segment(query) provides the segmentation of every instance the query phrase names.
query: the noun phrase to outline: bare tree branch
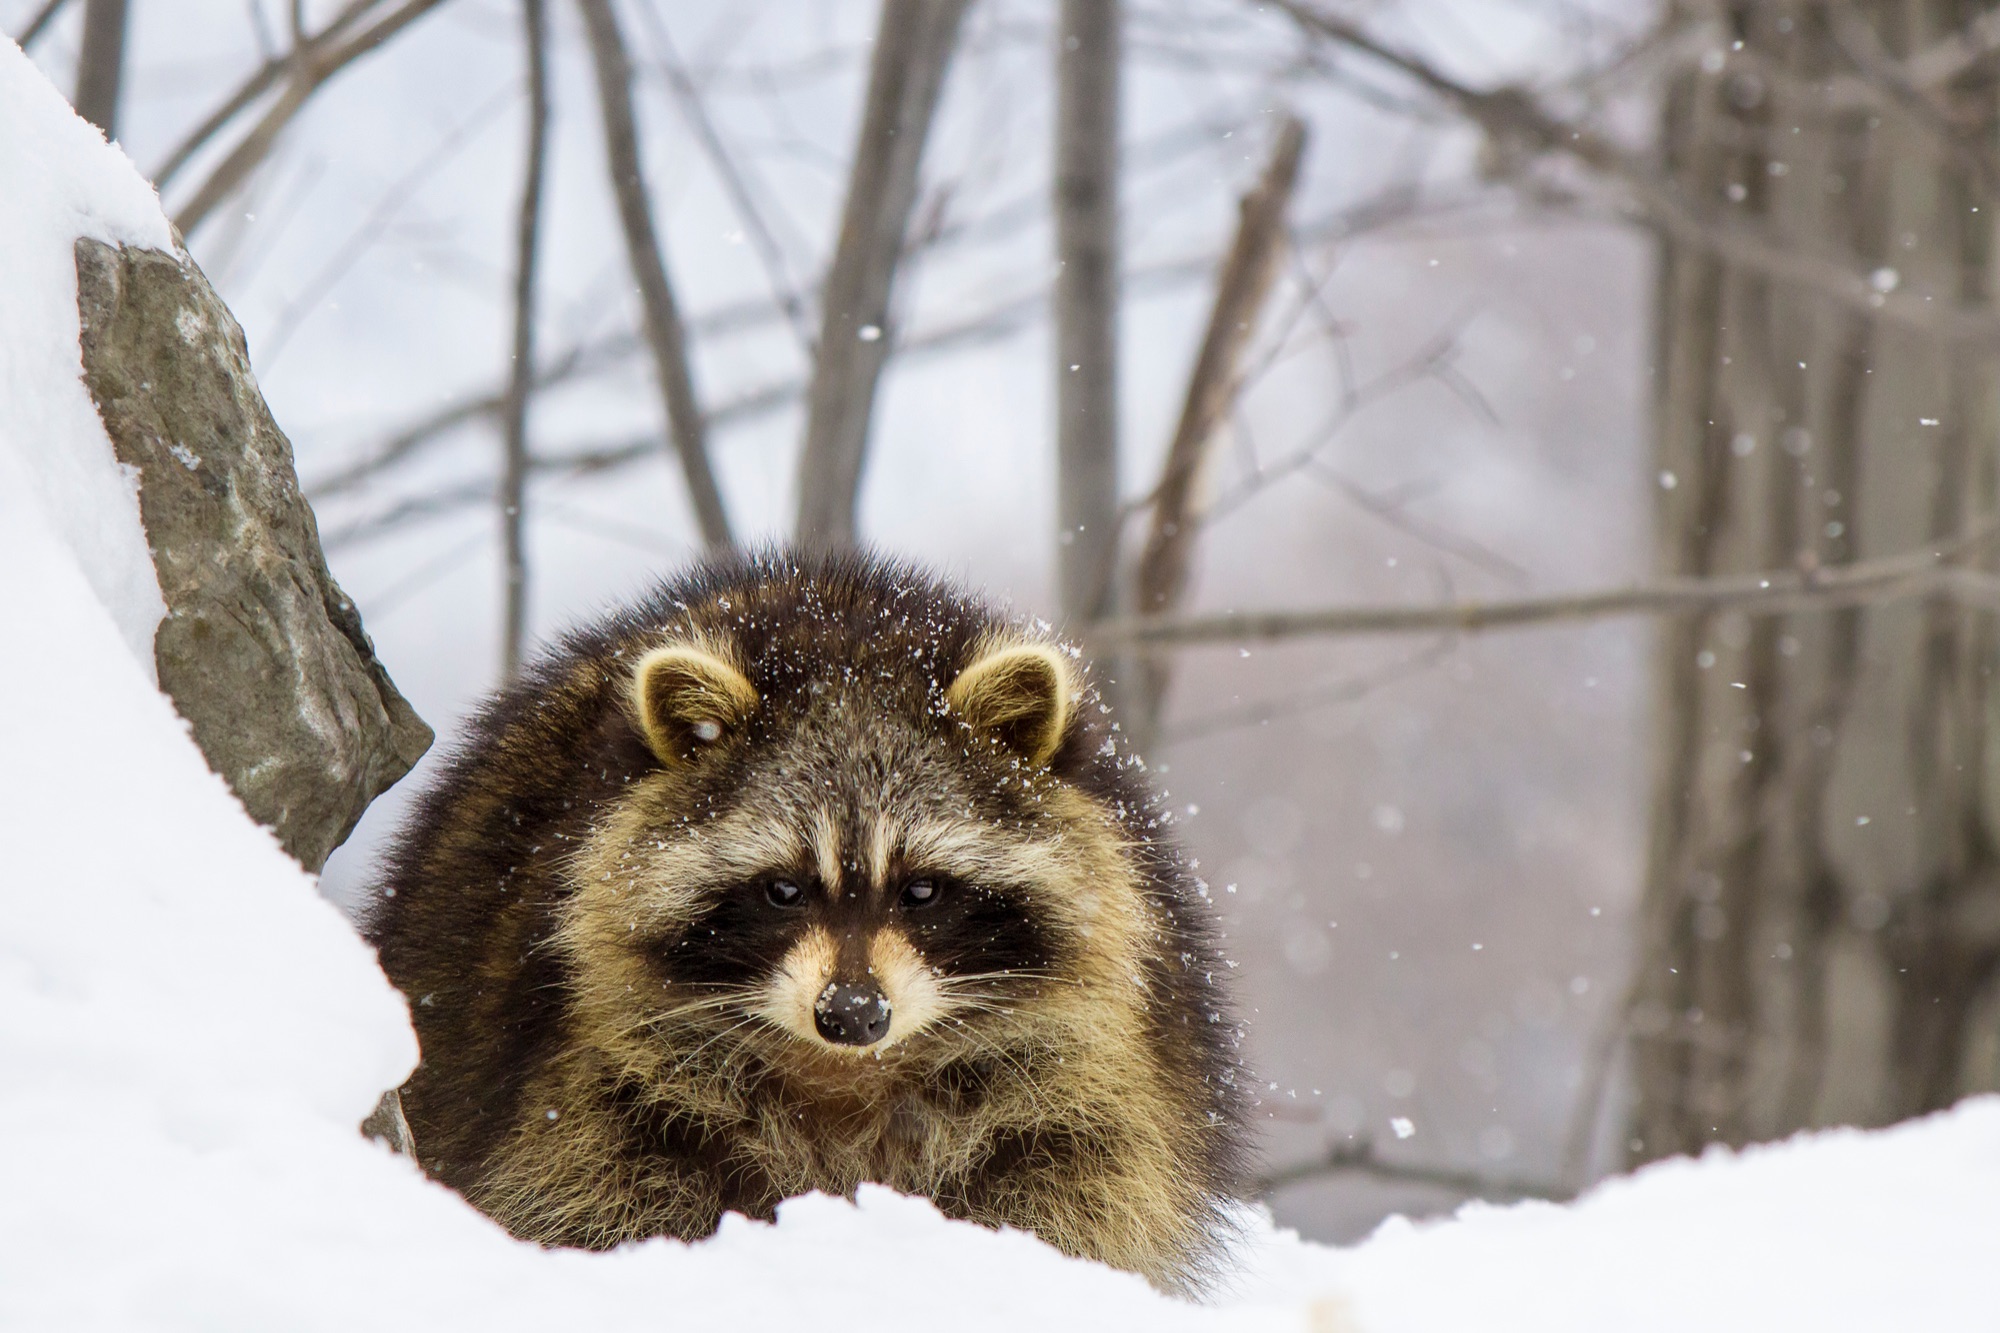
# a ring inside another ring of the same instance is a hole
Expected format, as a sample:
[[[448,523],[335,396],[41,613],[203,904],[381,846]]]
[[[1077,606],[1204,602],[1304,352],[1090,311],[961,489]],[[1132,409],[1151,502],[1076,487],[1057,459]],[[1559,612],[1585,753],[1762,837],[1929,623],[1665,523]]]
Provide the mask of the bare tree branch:
[[[1976,136],[1954,120],[1949,111],[1936,100],[1932,90],[1919,87],[1885,47],[1872,26],[1846,5],[1821,3],[1814,6],[1838,51],[1891,103],[1905,110],[1934,135],[1954,162],[1979,182],[1979,187],[1989,198],[2000,192],[2000,159]]]
[[[858,493],[874,399],[891,344],[889,300],[916,200],[921,159],[959,29],[970,0],[883,0],[865,105],[851,169],[838,243],[822,291],[822,322],[808,404],[801,463],[797,537],[801,542],[839,546],[855,541]]]
[[[670,436],[682,466],[692,506],[707,546],[720,549],[733,544],[728,517],[709,459],[705,427],[693,385],[685,332],[667,273],[642,172],[631,94],[630,60],[610,0],[579,0],[595,65],[610,176],[617,202],[629,261],[644,310],[646,336],[664,404]]]
[[[1277,269],[1285,238],[1285,221],[1298,177],[1306,136],[1304,122],[1289,115],[1279,129],[1268,163],[1256,186],[1241,200],[1238,230],[1218,275],[1210,319],[1190,377],[1184,405],[1153,497],[1150,529],[1134,575],[1134,605],[1143,616],[1159,616],[1179,605],[1189,582],[1198,516],[1200,485],[1216,429],[1226,417],[1238,389],[1241,356],[1250,341]],[[1165,660],[1148,659],[1138,664],[1136,694],[1124,720],[1137,748],[1144,753],[1154,735],[1171,670]]]
[[[1411,357],[1360,384],[1351,383],[1344,368],[1342,390],[1331,414],[1299,445],[1267,465],[1259,466],[1253,473],[1215,498],[1206,515],[1197,517],[1197,522],[1211,521],[1236,510],[1272,486],[1300,472],[1312,470],[1323,452],[1360,413],[1402,388],[1432,378],[1457,355],[1460,326],[1456,321],[1431,339]]]
[[[1119,548],[1118,411],[1118,350],[1119,284],[1118,237],[1120,36],[1120,0],[1062,0],[1057,28],[1054,209],[1058,266],[1053,295],[1058,476],[1058,577],[1061,613],[1069,624],[1087,623],[1110,613]]]
[[[127,28],[127,0],[85,0],[81,47],[76,78],[75,110],[84,118],[100,128],[108,140],[116,137]]]
[[[22,29],[14,41],[24,49],[31,45],[61,12],[69,0],[46,0],[43,6]]]
[[[280,78],[293,71],[309,50],[322,47],[335,40],[383,0],[351,0],[321,31],[290,51],[269,59],[179,142],[152,175],[156,188],[164,189],[187,163],[230,122],[270,90]]]
[[[505,597],[501,659],[502,679],[511,679],[519,670],[526,631],[528,566],[525,546],[527,473],[528,469],[527,415],[534,374],[535,289],[550,112],[547,46],[547,18],[544,0],[521,0],[529,81],[528,138],[523,188],[518,217],[511,370],[503,419],[503,467],[499,490]]]
[[[1970,605],[2000,607],[2000,577],[1947,562],[1993,532],[1989,523],[1981,533],[1923,550],[1856,564],[1704,578],[1676,578],[1627,588],[1496,601],[1447,603],[1433,606],[1338,607],[1180,616],[1131,617],[1101,623],[1086,634],[1094,643],[1186,646],[1318,636],[1474,631],[1641,615],[1669,615],[1731,611],[1752,615],[1771,615],[1925,596],[1947,596]]]
[[[494,112],[517,91],[509,86],[468,113],[436,146],[387,188],[367,217],[285,304],[271,324],[269,333],[259,341],[259,366],[267,373],[305,321],[350,269],[376,244],[409,200],[434,178],[438,170],[490,123]],[[504,388],[496,401],[504,400]]]
[[[433,488],[418,496],[407,498],[387,508],[339,526],[328,526],[322,529],[322,546],[329,553],[386,536],[421,520],[442,517],[473,508],[482,508],[494,503],[497,491],[493,480],[481,479],[444,488]],[[530,470],[535,470],[531,459]]]
[[[439,5],[443,0],[407,0],[368,28],[340,45],[318,45],[298,53],[287,65],[292,77],[262,118],[244,136],[175,215],[174,223],[183,234],[192,233],[265,160],[277,139],[319,88],[348,66],[372,52]]]
[[[1446,633],[1418,650],[1389,663],[1314,686],[1285,697],[1260,701],[1249,705],[1162,723],[1156,743],[1162,749],[1233,729],[1265,725],[1276,719],[1358,701],[1385,687],[1408,680],[1443,661],[1459,644],[1455,635]]]
[[[407,460],[456,429],[471,422],[497,419],[505,407],[507,391],[504,385],[496,390],[465,398],[435,410],[392,433],[364,456],[345,464],[305,485],[310,498],[317,503],[357,488],[383,472]],[[531,386],[535,392],[549,389],[570,379],[620,365],[642,342],[635,334],[622,333],[609,338],[579,344],[538,368]]]
[[[1741,222],[1703,215],[1647,163],[1592,128],[1554,116],[1521,88],[1474,89],[1448,76],[1424,60],[1383,43],[1352,21],[1322,11],[1303,0],[1270,0],[1307,33],[1343,45],[1400,72],[1480,127],[1494,143],[1536,153],[1562,153],[1625,190],[1640,217],[1683,246],[1813,291],[1837,303],[1944,339],[1981,344],[2000,340],[2000,313],[1987,303],[1962,300],[1954,293],[1933,298],[1908,286],[1883,293],[1860,268]]]
[[[809,312],[792,276],[783,250],[767,224],[739,165],[725,146],[702,97],[675,48],[666,27],[651,3],[640,5],[640,13],[658,53],[658,62],[690,127],[729,196],[765,272],[774,299],[790,325],[801,347],[810,354],[814,344]]]
[[[1954,33],[1904,62],[1904,76],[1912,86],[1926,90],[1938,89],[1971,72],[1974,67],[2000,53],[2000,11],[1990,10],[1968,21]]]
[[[377,476],[413,458],[461,425],[496,419],[506,399],[501,386],[435,410],[391,433],[365,455],[309,482],[306,489],[315,503],[360,487]],[[1051,301],[1049,288],[1037,287],[946,323],[912,333],[898,342],[897,356],[910,359],[985,344],[1027,328],[1046,314]],[[1298,244],[1344,241],[1418,218],[1424,202],[1410,189],[1397,185],[1380,196],[1295,229]],[[616,370],[645,343],[635,332],[622,331],[578,344],[547,361],[537,372],[533,387],[538,392],[581,377]],[[1119,287],[1128,296],[1167,291],[1214,273],[1214,257],[1205,251],[1128,267],[1122,274]],[[706,410],[704,420],[710,432],[790,405],[804,397],[806,382],[788,378],[749,389]],[[759,299],[731,304],[688,320],[687,331],[696,337],[717,336],[763,325],[774,317],[769,303]],[[643,453],[627,453],[623,444],[597,454],[616,457],[602,466],[639,461]]]

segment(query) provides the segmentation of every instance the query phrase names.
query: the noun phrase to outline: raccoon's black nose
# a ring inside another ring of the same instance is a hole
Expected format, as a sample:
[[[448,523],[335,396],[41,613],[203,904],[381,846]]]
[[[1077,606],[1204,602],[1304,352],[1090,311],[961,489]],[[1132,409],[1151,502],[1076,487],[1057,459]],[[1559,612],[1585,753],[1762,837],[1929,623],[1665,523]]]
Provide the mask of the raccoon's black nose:
[[[822,1037],[835,1044],[862,1046],[872,1045],[887,1035],[891,1022],[891,1006],[886,996],[872,983],[857,984],[833,982],[824,989],[815,1003],[816,1028]]]

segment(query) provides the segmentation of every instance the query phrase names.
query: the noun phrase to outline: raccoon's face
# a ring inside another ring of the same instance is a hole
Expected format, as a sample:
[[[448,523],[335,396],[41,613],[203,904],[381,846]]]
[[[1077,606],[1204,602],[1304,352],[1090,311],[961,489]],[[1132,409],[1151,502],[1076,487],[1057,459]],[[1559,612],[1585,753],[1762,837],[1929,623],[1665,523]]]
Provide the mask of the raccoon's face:
[[[1017,1036],[1047,1046],[1062,1007],[1049,1001],[1088,979],[1091,958],[1133,931],[1125,841],[1106,811],[1046,771],[1070,721],[1078,684],[1068,660],[1043,644],[1009,644],[980,655],[944,690],[941,709],[904,708],[894,716],[856,696],[825,698],[774,723],[754,688],[722,651],[681,643],[648,653],[634,673],[633,716],[662,767],[638,780],[571,865],[576,890],[560,935],[587,1030],[625,1067],[685,1058],[688,1051],[742,1052],[805,1075],[930,1063],[968,1049],[1002,1050]]]

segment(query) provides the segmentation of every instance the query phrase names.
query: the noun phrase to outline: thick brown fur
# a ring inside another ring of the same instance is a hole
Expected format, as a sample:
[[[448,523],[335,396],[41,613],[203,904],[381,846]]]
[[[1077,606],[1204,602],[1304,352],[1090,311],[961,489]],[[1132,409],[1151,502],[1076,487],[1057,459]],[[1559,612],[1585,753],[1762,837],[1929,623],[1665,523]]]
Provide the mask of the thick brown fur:
[[[1172,1290],[1201,1286],[1223,1237],[1245,1142],[1234,1024],[1216,985],[1219,962],[1203,901],[1134,765],[1120,755],[1076,654],[910,567],[870,558],[769,555],[708,564],[561,643],[477,714],[394,848],[370,930],[388,974],[410,999],[423,1059],[400,1093],[422,1165],[524,1238],[598,1248],[641,1236],[704,1237],[728,1209],[767,1219],[782,1198],[812,1189],[848,1195],[864,1180],[931,1197],[950,1215],[1032,1230],[1063,1250],[1133,1270]],[[865,1047],[833,1044],[814,1031],[813,997],[834,976],[868,977],[896,1007],[887,1039]]]

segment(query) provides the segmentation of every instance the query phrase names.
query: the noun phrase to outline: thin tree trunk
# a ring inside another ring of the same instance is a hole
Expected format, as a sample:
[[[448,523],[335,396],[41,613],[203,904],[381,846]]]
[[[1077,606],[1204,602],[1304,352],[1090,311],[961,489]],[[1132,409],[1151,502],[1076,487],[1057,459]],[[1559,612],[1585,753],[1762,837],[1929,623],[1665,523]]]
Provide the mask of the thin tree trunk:
[[[642,171],[631,93],[630,59],[609,0],[578,0],[592,51],[605,131],[607,158],[630,265],[643,305],[644,329],[664,403],[670,439],[681,463],[690,498],[706,546],[724,550],[733,544],[727,513],[710,462],[704,421],[694,389],[684,326],[665,265]]]
[[[28,48],[60,13],[69,0],[46,0],[43,5],[20,30],[14,38],[15,42],[24,49]]]
[[[503,419],[504,459],[500,491],[505,588],[502,649],[502,679],[512,678],[519,668],[526,631],[528,568],[526,549],[526,484],[528,473],[527,415],[534,374],[534,324],[536,276],[550,111],[547,60],[547,28],[545,0],[522,0],[524,33],[529,79],[528,134],[524,183],[518,216],[512,352],[509,383]]]
[[[1190,581],[1204,476],[1212,442],[1238,392],[1241,356],[1251,340],[1283,252],[1286,220],[1305,144],[1305,124],[1295,116],[1288,116],[1279,129],[1268,163],[1256,186],[1241,200],[1238,230],[1220,271],[1210,318],[1189,381],[1185,401],[1153,498],[1149,532],[1135,572],[1134,607],[1139,615],[1157,616],[1178,608]],[[1171,674],[1170,660],[1157,653],[1140,658],[1124,724],[1134,747],[1143,754],[1155,736]]]
[[[889,311],[890,298],[916,200],[922,156],[957,35],[970,0],[883,0],[863,115],[853,157],[838,243],[822,291],[822,319],[814,370],[807,398],[807,417],[801,462],[797,537],[802,543],[845,547],[856,540],[858,496],[873,405],[882,370],[894,340]]]
[[[1054,293],[1058,483],[1058,580],[1062,615],[1074,625],[1087,624],[1111,613],[1118,551],[1119,468],[1118,463],[1118,225],[1120,45],[1119,0],[1062,0],[1057,31],[1054,206],[1058,269]]]
[[[1660,633],[1652,833],[1630,1036],[1636,1089],[1625,1146],[1633,1162],[1835,1122],[1881,1123],[1946,1104],[1965,1091],[1970,1029],[2000,980],[2000,867],[1992,837],[2000,806],[1986,731],[1997,653],[1991,613],[1942,598],[1753,619],[1727,613],[1686,619]],[[1994,508],[2000,381],[1991,352],[1959,347],[1691,246],[1667,243],[1660,263],[1657,371],[1658,563],[1663,575],[1704,577],[1791,565],[1838,566],[1948,538]],[[1843,253],[1881,289],[1941,293],[1969,308],[1991,303],[1994,202],[1936,119],[1880,104],[1842,110],[1820,100],[1819,88],[1857,73],[1822,5],[1734,0],[1722,20],[1742,48],[1676,76],[1663,114],[1665,165],[1686,198],[1725,200],[1802,251]],[[1899,57],[1930,46],[1991,5],[1947,7],[1921,0],[1862,0],[1842,6]],[[1948,89],[1950,120],[1990,142],[1996,125],[1990,75]]]
[[[82,117],[99,127],[108,139],[116,138],[128,18],[128,0],[85,0],[82,37],[77,74],[75,108]]]

